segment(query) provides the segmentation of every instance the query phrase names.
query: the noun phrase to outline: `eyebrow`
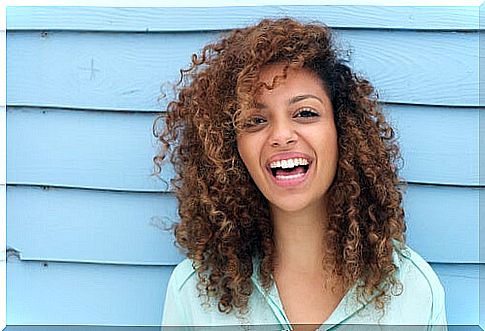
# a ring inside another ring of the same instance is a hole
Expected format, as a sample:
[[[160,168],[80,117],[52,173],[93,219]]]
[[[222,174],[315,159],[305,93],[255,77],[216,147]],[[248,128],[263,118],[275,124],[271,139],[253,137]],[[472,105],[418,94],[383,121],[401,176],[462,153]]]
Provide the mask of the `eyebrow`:
[[[320,98],[312,94],[303,94],[305,95],[300,95],[293,97],[288,101],[288,105],[291,105],[306,99],[312,98],[317,100],[321,103],[324,104],[323,100]],[[255,108],[258,109],[264,109],[268,107],[265,104],[256,102],[258,103],[255,103]]]
[[[314,95],[310,94],[306,94],[302,95],[296,96],[290,99],[288,103],[290,105],[306,99],[311,98],[317,99],[321,103],[323,104],[323,100],[320,98]]]

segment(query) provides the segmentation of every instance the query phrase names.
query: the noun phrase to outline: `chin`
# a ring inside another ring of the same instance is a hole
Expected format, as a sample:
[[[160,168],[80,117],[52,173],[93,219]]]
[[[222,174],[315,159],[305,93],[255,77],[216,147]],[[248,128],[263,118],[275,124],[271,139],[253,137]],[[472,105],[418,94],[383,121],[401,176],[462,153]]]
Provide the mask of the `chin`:
[[[303,212],[311,206],[314,202],[312,203],[308,201],[300,201],[296,199],[288,199],[286,200],[275,200],[272,202],[270,202],[271,208],[275,208],[282,211],[290,213]]]

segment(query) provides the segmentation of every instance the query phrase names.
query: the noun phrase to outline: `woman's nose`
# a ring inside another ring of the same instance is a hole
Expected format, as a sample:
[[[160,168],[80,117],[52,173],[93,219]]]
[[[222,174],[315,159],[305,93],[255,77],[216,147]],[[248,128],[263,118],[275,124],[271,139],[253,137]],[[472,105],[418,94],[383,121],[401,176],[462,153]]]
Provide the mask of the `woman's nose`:
[[[284,120],[273,123],[273,127],[269,141],[272,147],[279,147],[294,144],[297,140],[297,135],[293,127],[289,121]]]

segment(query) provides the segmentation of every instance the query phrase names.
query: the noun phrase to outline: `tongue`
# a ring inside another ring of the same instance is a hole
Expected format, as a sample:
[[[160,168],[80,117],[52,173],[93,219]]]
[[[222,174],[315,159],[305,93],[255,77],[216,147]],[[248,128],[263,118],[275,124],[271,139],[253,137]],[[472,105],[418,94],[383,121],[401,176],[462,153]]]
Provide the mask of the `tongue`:
[[[276,176],[283,176],[300,174],[305,172],[304,167],[300,166],[295,167],[290,169],[277,169],[276,172]]]

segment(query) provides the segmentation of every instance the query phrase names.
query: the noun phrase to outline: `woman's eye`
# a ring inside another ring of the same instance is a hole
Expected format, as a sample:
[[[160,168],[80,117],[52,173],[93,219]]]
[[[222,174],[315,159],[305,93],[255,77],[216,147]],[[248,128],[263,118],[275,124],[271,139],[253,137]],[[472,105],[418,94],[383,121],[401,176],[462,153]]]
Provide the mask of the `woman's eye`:
[[[260,117],[251,117],[246,121],[244,126],[247,128],[255,127],[263,124],[267,122],[266,121],[264,118]]]
[[[296,113],[295,117],[301,117],[305,118],[319,116],[319,114],[315,111],[311,109],[305,108],[300,110]]]

